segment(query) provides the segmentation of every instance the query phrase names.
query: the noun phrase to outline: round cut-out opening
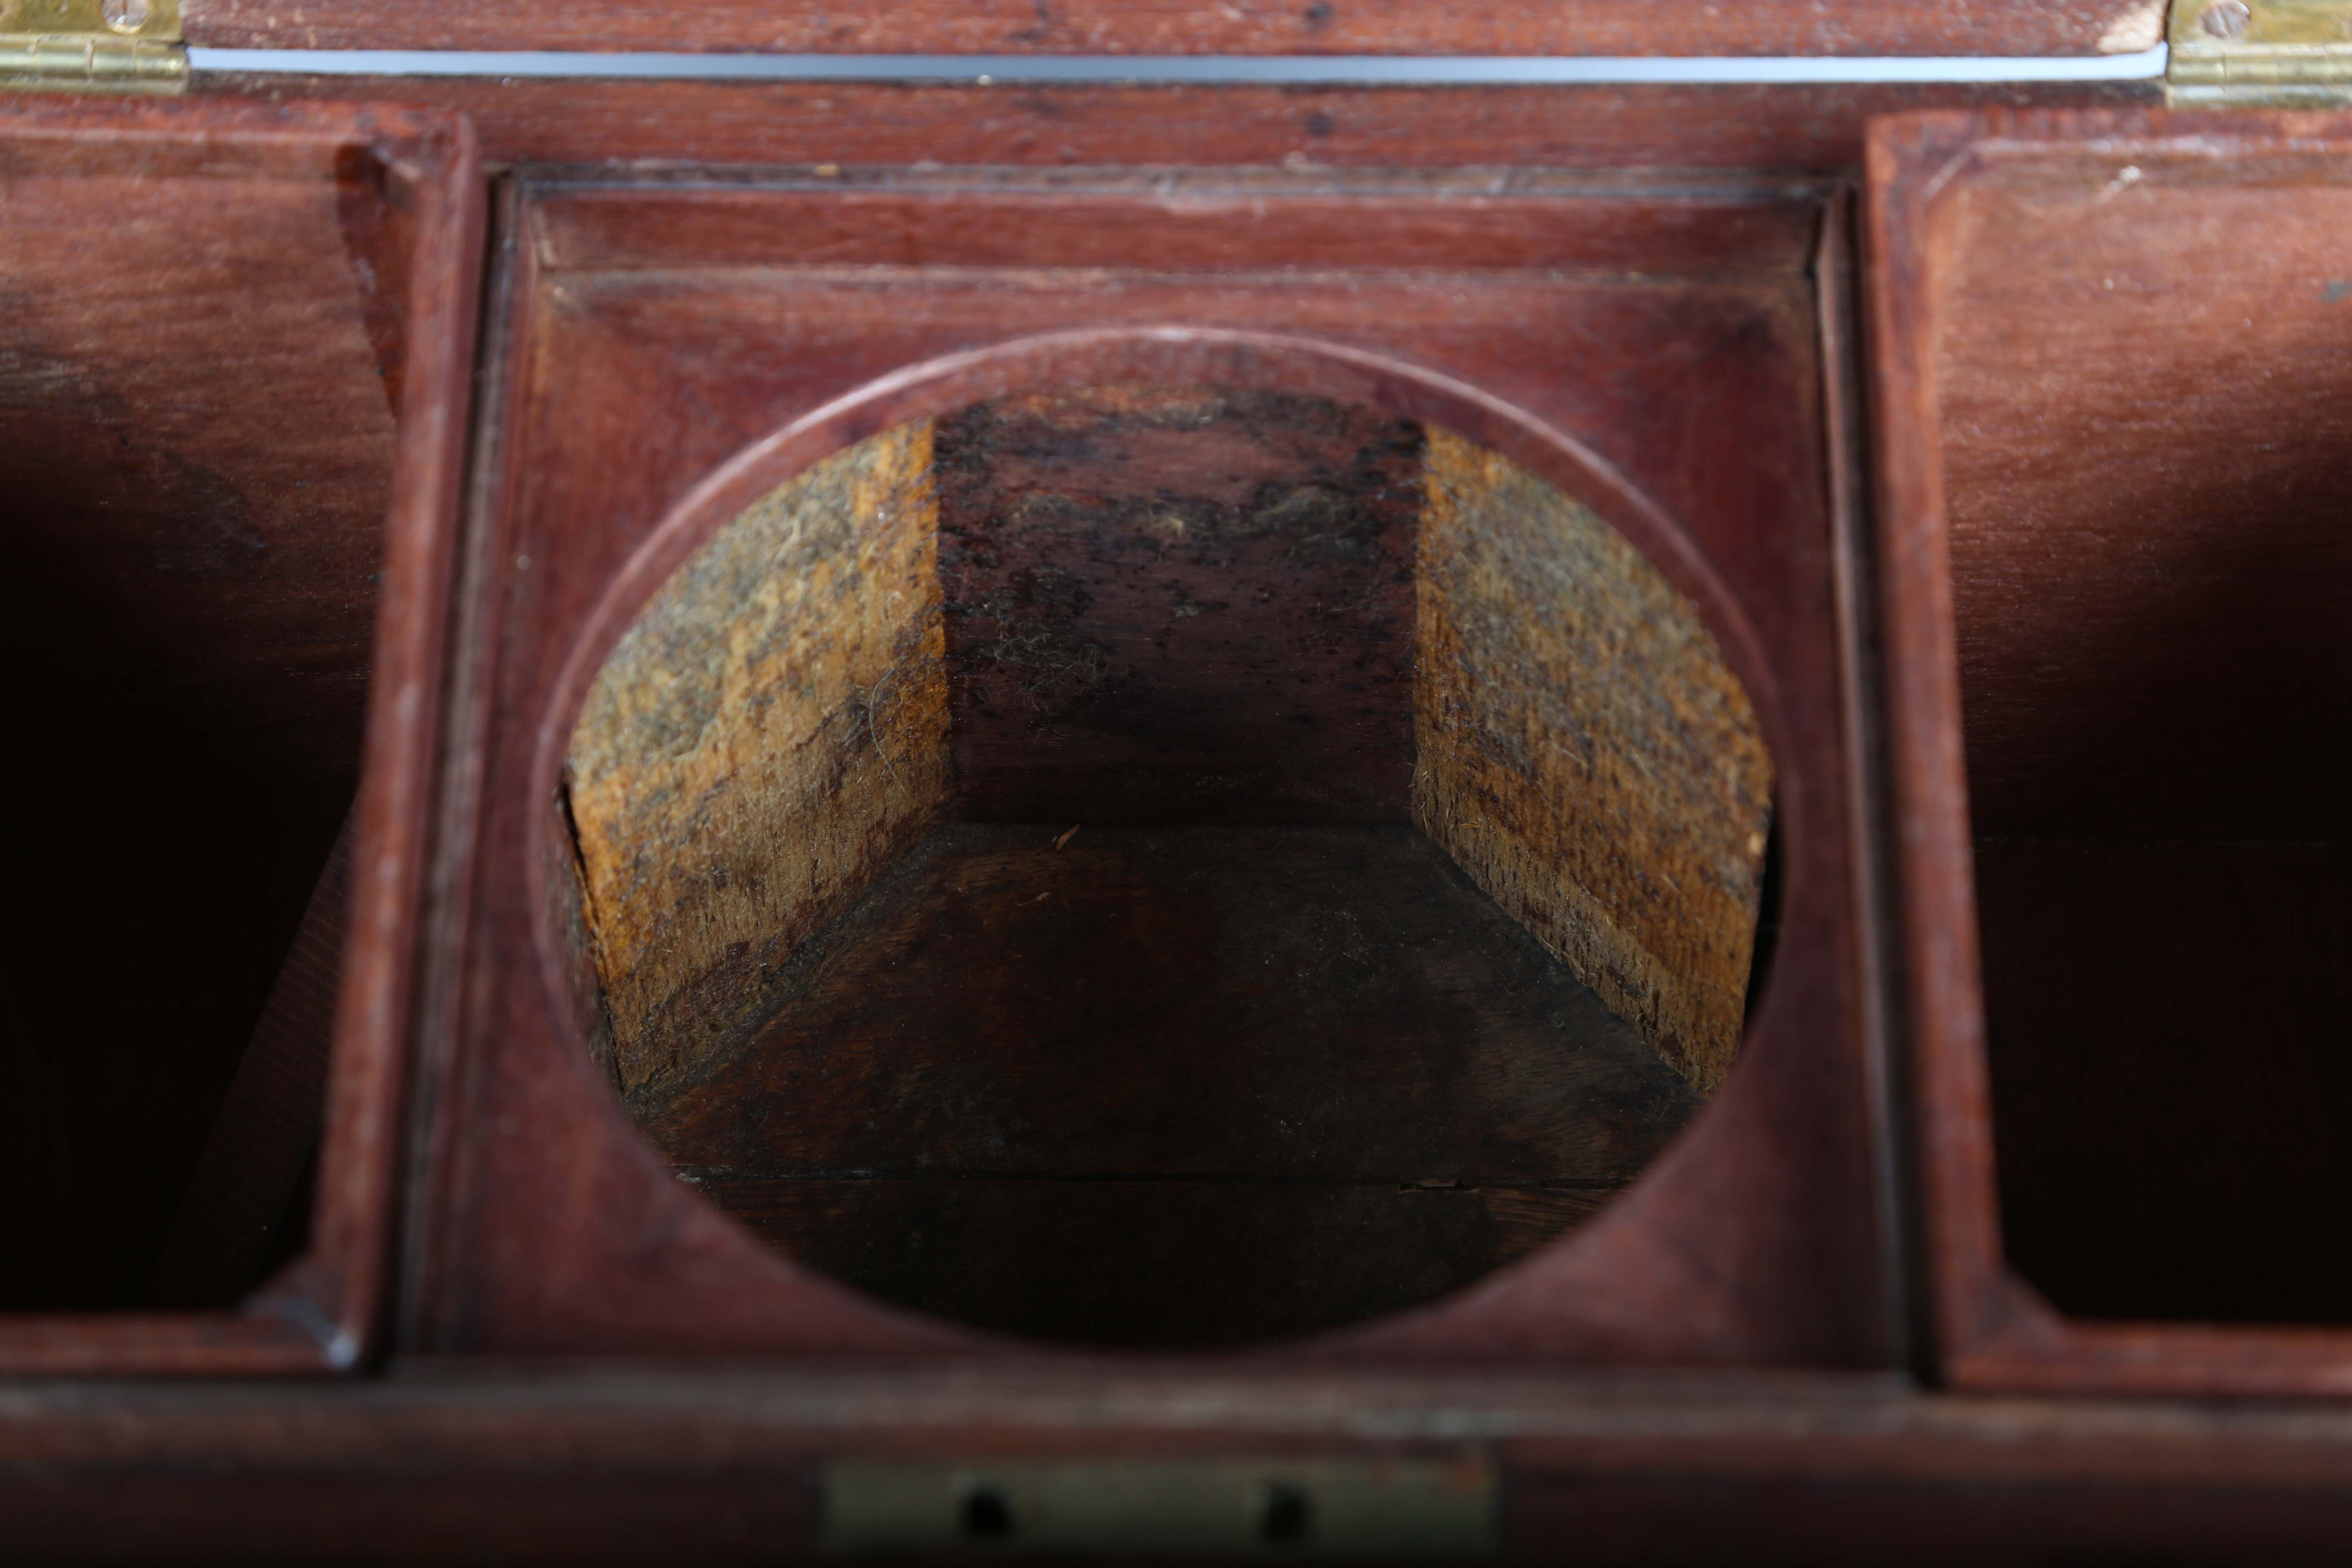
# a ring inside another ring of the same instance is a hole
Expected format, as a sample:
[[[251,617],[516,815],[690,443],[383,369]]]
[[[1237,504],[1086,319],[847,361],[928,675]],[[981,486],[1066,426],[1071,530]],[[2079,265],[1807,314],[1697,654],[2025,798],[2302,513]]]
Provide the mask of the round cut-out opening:
[[[1752,705],[1693,605],[1591,508],[1505,458],[1438,427],[1323,396],[1130,384],[998,398],[864,439],[781,484],[722,527],[653,595],[597,673],[570,739],[562,800],[584,1030],[636,1123],[678,1173],[779,1252],[889,1301],[1000,1331],[1095,1344],[1169,1347],[1242,1342],[1355,1322],[1444,1296],[1575,1226],[1636,1176],[1722,1081],[1741,1043],[1771,827],[1771,766]]]

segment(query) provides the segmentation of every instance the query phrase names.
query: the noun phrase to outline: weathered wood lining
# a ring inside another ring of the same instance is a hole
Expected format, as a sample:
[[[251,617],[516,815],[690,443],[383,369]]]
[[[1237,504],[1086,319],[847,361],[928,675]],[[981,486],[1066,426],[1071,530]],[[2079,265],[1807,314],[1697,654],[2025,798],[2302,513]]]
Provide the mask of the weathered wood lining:
[[[890,1300],[1007,1332],[1129,1345],[1202,1345],[1330,1328],[1453,1292],[1585,1216],[1641,1171],[1701,1103],[1688,1084],[1408,824],[1080,828],[951,822],[888,869],[772,990],[775,1010],[696,1084],[635,1109],[652,1141],[711,1197],[801,1261]]]
[[[570,782],[592,939],[626,1092],[690,1077],[718,1038],[757,1012],[760,984],[948,802],[964,819],[1123,822],[1414,819],[1704,1092],[1720,1081],[1740,1042],[1770,800],[1770,766],[1751,708],[1692,608],[1605,522],[1533,476],[1451,435],[1420,428],[1319,400],[1179,388],[1100,388],[999,401],[835,457],[723,531],[651,605],[602,672],[576,731]],[[837,647],[814,608],[847,595],[852,636]],[[779,879],[775,844],[816,836],[807,865]],[[834,582],[851,541],[864,552],[853,591]],[[887,753],[903,743],[922,752],[897,780]]]
[[[1676,1133],[1738,1051],[1771,783],[1753,714],[1692,609],[1601,519],[1530,474],[1454,437],[1324,399],[1133,385],[1002,399],[868,440],[776,490],[715,536],[662,591],[601,671],[575,733],[566,796],[585,895],[554,912],[561,940],[583,940],[604,984],[568,952],[576,1014],[657,1150],[773,1246],[887,1300],[1003,1331],[1116,1345],[1206,1345],[1333,1328],[1452,1293],[1592,1213]]]
[[[1740,1046],[1771,803],[1771,763],[1748,698],[1692,607],[1631,544],[1585,506],[1504,458],[1439,429],[1430,432],[1421,547],[1413,818],[1702,1091],[1713,1090]]]
[[[858,444],[781,487],[714,537],[656,595],[599,673],[573,735],[566,784],[585,880],[585,919],[615,1038],[614,1065],[624,1090],[635,1092],[689,1072],[772,971],[940,814],[948,796],[948,736],[929,426],[915,424]]]
[[[1083,389],[983,404],[940,422],[937,447],[956,815],[971,820],[1128,822],[1404,820],[1410,764],[1413,532],[1420,504],[1420,426],[1326,399],[1193,388]]]

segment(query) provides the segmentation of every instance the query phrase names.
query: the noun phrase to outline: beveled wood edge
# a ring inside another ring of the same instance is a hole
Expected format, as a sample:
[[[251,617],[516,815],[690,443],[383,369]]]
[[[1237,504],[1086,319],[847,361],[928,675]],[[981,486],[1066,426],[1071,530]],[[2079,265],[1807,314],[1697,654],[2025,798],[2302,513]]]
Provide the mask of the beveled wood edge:
[[[1108,1458],[1150,1451],[1213,1455],[1441,1447],[1490,1447],[1538,1466],[1570,1464],[1598,1478],[1739,1476],[1807,1483],[1874,1478],[2077,1485],[2109,1480],[2202,1487],[2352,1485],[2352,1410],[2307,1405],[1925,1393],[1890,1373],[1286,1371],[1212,1364],[1174,1369],[1102,1358],[1078,1364],[971,1367],[945,1376],[935,1364],[841,1368],[420,1357],[394,1363],[390,1377],[344,1384],[26,1382],[0,1391],[0,1483],[108,1477],[193,1462],[210,1477],[234,1473],[359,1474],[393,1485],[456,1473],[565,1470],[588,1476],[649,1473],[674,1481],[686,1467],[791,1468],[851,1455],[1058,1455]]]
[[[418,211],[399,437],[382,576],[352,887],[352,902],[311,1253],[297,1268],[333,1330],[327,1350],[335,1366],[354,1366],[373,1349],[387,1305],[415,972],[438,764],[446,647],[443,615],[451,584],[467,446],[487,203],[476,132],[463,115],[440,115],[428,137],[384,151],[388,163],[412,181]]]
[[[488,181],[475,299],[479,302],[473,364],[481,416],[467,448],[462,492],[453,521],[455,542],[441,608],[444,660],[436,746],[444,763],[435,777],[429,810],[438,832],[424,845],[423,897],[433,918],[422,921],[415,960],[407,1129],[397,1270],[392,1283],[393,1338],[405,1351],[430,1338],[429,1324],[446,1320],[464,1284],[447,1260],[462,1247],[475,1148],[461,1133],[472,1121],[473,1068],[479,1057],[460,1052],[468,944],[475,917],[480,836],[478,831],[505,598],[494,590],[520,477],[506,460],[508,411],[521,401],[531,368],[515,350],[538,277],[538,255],[521,221],[522,194],[517,179],[502,174]]]
[[[1944,487],[1935,358],[1948,249],[1969,182],[2001,159],[2048,153],[2108,157],[2169,151],[2217,160],[2251,146],[2284,141],[2352,142],[2352,117],[2299,114],[2196,117],[2174,130],[2161,115],[2128,110],[2076,113],[1936,111],[1876,118],[1866,129],[1864,185],[1868,309],[1873,342],[1879,586],[1902,973],[1918,1198],[1912,1215],[1927,1297],[1928,1364],[1954,1387],[1973,1391],[2291,1395],[2352,1394],[2352,1330],[2078,1320],[2065,1316],[2010,1267],[2000,1237]]]
[[[172,1376],[247,1377],[297,1375],[331,1371],[333,1364],[315,1307],[304,1300],[285,1311],[251,1305],[242,1311],[169,1312],[102,1312],[12,1314],[0,1319],[0,1377]]]
[[[1842,185],[1823,206],[1813,264],[1819,350],[1822,370],[1825,484],[1832,531],[1831,566],[1839,621],[1839,697],[1845,757],[1861,1035],[1883,1292],[1892,1365],[1913,1366],[1925,1338],[1916,1323],[1919,1291],[1910,1215],[1914,1174],[1908,1164],[1907,1073],[1895,1049],[1891,978],[1900,966],[1891,946],[1889,912],[1895,895],[1887,844],[1881,621],[1875,595],[1870,509],[1869,343],[1861,295],[1861,214],[1858,190]]]

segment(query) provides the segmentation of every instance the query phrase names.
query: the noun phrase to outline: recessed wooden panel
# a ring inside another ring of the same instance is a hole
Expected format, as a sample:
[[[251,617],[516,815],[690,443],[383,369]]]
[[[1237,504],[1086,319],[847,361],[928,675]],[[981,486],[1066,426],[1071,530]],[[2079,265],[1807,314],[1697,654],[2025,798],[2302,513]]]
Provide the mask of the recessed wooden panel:
[[[331,1117],[321,1101],[341,941],[309,955],[310,1002],[262,1011],[359,783],[371,673],[412,704],[392,730],[430,722],[416,700],[414,640],[375,645],[383,574],[419,569],[387,543],[387,517],[430,533],[447,501],[450,375],[465,360],[468,301],[453,297],[471,242],[470,148],[457,126],[404,114],[11,98],[0,106],[0,657],[11,670],[18,741],[5,772],[0,992],[5,992],[0,1168],[22,1211],[0,1306],[52,1310],[235,1303],[259,1283],[265,1247],[236,1260],[158,1257],[175,1215],[205,1233],[182,1196],[256,1032],[307,1110],[251,1122],[268,1176],[255,1228],[304,1223],[286,1209]],[[268,1370],[348,1359],[371,1317],[385,1169],[377,1146],[331,1162],[346,1186],[320,1206],[319,1255],[356,1270],[305,1306],[342,1348],[276,1314],[129,1321],[20,1319],[0,1330],[0,1366]],[[341,1137],[381,1138],[392,1110],[382,1081],[401,1045],[396,1011],[352,1033]],[[383,941],[405,917],[398,873],[373,872],[355,899]],[[395,856],[403,837],[375,823],[366,842]],[[403,433],[401,408],[442,428]],[[436,560],[446,531],[415,546]]]
[[[1401,820],[1410,765],[1413,555],[1423,494],[1421,426],[1335,401],[1237,390],[1127,387],[993,400],[940,422],[937,441],[956,815],[972,820],[1103,823]]]
[[[1656,1155],[1729,1066],[1742,1026],[1770,777],[1752,710],[1689,605],[1590,509],[1462,438],[1356,404],[1245,388],[1131,384],[999,397],[852,447],[732,519],[658,594],[603,666],[569,744],[566,798],[599,996],[582,1005],[592,1055],[606,1022],[629,1109],[665,1159],[787,1253],[902,1304],[1030,1336],[1173,1347],[1300,1332],[1396,1310],[1455,1289],[1587,1215]],[[1521,1219],[1497,1227],[1474,1194],[1493,1187]]]
[[[960,535],[1018,547],[971,579],[985,601],[1032,563],[1069,569],[1101,611],[1066,615],[1061,631],[1155,681],[1214,675],[1209,588],[1220,574],[1278,589],[1314,526],[1234,568],[1170,552],[1173,583],[1105,563],[1160,553],[1146,499],[1217,506],[1215,534],[1303,486],[1348,500],[1361,438],[1342,425],[1328,449],[1286,436],[1184,483],[1119,488],[1113,467],[1051,450],[1073,432],[1103,453],[1172,440],[1175,426],[1121,429],[1087,396],[1045,418],[1039,401],[1119,384],[1325,401],[1463,435],[1583,500],[1689,602],[1745,687],[1780,771],[1771,783],[1790,863],[1780,944],[1741,1059],[1701,1124],[1577,1232],[1431,1308],[1328,1340],[1318,1355],[1480,1355],[1538,1341],[1563,1356],[1867,1359],[1884,1352],[1868,1206],[1831,1196],[1864,1194],[1861,1080],[1806,1057],[1857,1049],[1842,773],[1821,760],[1842,742],[1815,292],[1788,235],[1819,229],[1815,195],[1709,187],[1715,209],[1775,208],[1772,222],[1675,232],[1653,221],[1640,181],[1541,191],[1564,269],[1492,266],[1476,224],[1447,239],[1461,189],[1429,175],[1321,188],[1309,172],[1250,182],[1217,240],[1215,179],[1182,174],[1188,209],[1003,174],[985,193],[918,171],[892,171],[909,256],[930,256],[984,209],[1012,226],[1048,190],[1062,230],[1087,235],[1085,265],[1059,268],[1038,239],[1022,267],[759,262],[762,180],[520,181],[497,382],[499,473],[481,515],[503,534],[479,588],[499,627],[472,668],[485,771],[461,844],[479,847],[459,966],[435,1003],[452,1052],[436,1113],[445,1130],[519,1114],[547,1136],[443,1140],[416,1317],[421,1344],[682,1352],[1003,1353],[989,1341],[881,1308],[760,1247],[648,1149],[594,1060],[597,1024],[561,898],[540,882],[566,866],[557,795],[572,719],[636,612],[728,521],[826,455],[911,420],[940,431],[978,405],[1009,411],[990,510],[1010,518],[1024,496],[1094,503],[1085,527],[1057,535],[1043,510]],[[772,1217],[760,1225],[813,1258],[855,1194],[776,1183],[870,1179],[880,1202],[912,1144],[821,1168],[806,1156],[856,1146],[899,1080],[974,1070],[976,1026],[958,1035],[950,984],[855,1026],[888,1047],[864,1089],[846,1079],[832,1123],[789,1081],[759,1088],[760,1039],[783,1062],[814,1059],[793,1020],[827,984],[814,970],[777,976],[774,1013],[730,1031],[705,1079],[639,1096],[638,1114],[678,1112],[724,1073],[772,1113],[741,1141],[726,1096],[694,1100],[693,1122],[730,1151],[691,1169]],[[1277,221],[1285,195],[1357,201],[1369,233],[1412,234],[1422,265],[1310,271],[1314,244]],[[847,940],[859,931],[908,931],[934,896],[841,915],[810,946],[811,963],[878,992],[913,942]],[[1100,993],[1003,945],[1005,1018],[1028,1031]],[[1024,825],[1069,843],[1021,872],[1049,892],[1056,858],[1103,856],[1114,834],[1184,825],[1088,821],[1082,811]],[[1096,726],[1097,780],[1148,792],[1154,749]],[[1106,875],[1120,921],[1164,921],[1184,908],[1164,879]],[[770,253],[786,257],[819,196],[804,176],[778,178]],[[1580,1206],[1528,1199],[1524,1219],[1476,1244],[1493,1262]],[[1226,953],[1174,998],[1228,1012],[1249,997]],[[1556,1162],[1490,1184],[1539,1194],[1615,1178]],[[1328,643],[1298,669],[1322,719],[1344,710]],[[735,259],[700,268],[670,240],[715,222]],[[1248,682],[1206,686],[1202,712],[1257,723]],[[1061,927],[1079,955],[1127,940],[1101,920]],[[1244,654],[1281,629],[1288,610],[1230,623]],[[978,976],[950,947],[922,950],[925,974]],[[1024,1185],[1017,1142],[972,1178]],[[1615,245],[1644,262],[1633,274],[1578,269]],[[941,1020],[917,1039],[888,1036],[897,1016]],[[1236,428],[1210,418],[1197,433],[1235,453]],[[1059,894],[1005,928],[1040,931]],[[1315,593],[1297,594],[1293,631],[1315,626]],[[972,616],[967,653],[1003,640]],[[1394,1187],[1447,1173],[1374,1171]],[[1409,813],[1410,755],[1391,778]],[[1136,1001],[1171,982],[1139,969]],[[1750,851],[1760,816],[1725,841]],[[1716,462],[1668,461],[1701,442]],[[1327,1300],[1290,1321],[1331,1323]],[[1181,237],[1184,267],[1153,265]],[[545,985],[488,980],[538,970]]]
[[[2340,523],[2352,467],[2352,280],[2338,277],[2352,221],[2340,122],[2293,116],[2162,121],[2084,115],[1992,122],[1926,119],[1888,126],[1878,142],[1889,361],[1897,702],[1908,752],[1910,863],[1943,1307],[1961,1376],[2203,1388],[2314,1386],[2352,1354],[2343,1339],[2288,1328],[2352,1319],[2352,1278],[2319,1237],[2346,1201],[2336,1132],[2352,1105],[2339,1066],[2352,975],[2340,805],[2352,774],[2340,714],[2352,708],[2352,547]],[[2279,1325],[2274,1332],[2122,1327],[2116,1319]]]

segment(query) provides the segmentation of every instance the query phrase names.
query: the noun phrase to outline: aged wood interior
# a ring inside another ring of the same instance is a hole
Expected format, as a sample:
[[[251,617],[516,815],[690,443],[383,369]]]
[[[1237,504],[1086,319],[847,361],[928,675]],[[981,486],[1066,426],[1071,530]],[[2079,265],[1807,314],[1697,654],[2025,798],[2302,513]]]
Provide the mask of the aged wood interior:
[[[295,119],[266,146],[111,135],[95,120],[79,139],[15,112],[0,125],[0,655],[9,666],[14,742],[0,789],[0,1179],[13,1213],[0,1310],[228,1305],[301,1243],[303,1165],[316,1144],[337,943],[326,942],[309,984],[271,1005],[298,1086],[293,1152],[272,1151],[258,1220],[204,1241],[212,1215],[181,1215],[183,1198],[351,803],[357,780],[383,530],[390,500],[409,219],[367,149]],[[196,1227],[176,1260],[163,1257],[176,1220]]]
[[[1946,230],[1937,374],[2003,1239],[2011,1263],[2062,1311],[2080,1317],[2326,1323],[2352,1322],[2352,1255],[2336,1239],[2352,1189],[2352,860],[2345,842],[2352,706],[2352,193],[2342,152],[2315,146],[2231,160],[2186,137],[2166,145],[2127,134],[2105,147],[2042,147],[1978,167]]]
[[[1326,399],[1202,386],[1118,385],[997,399],[865,441],[782,486],[718,533],[657,595],[604,665],[573,734],[563,805],[578,851],[578,929],[593,963],[583,1029],[646,1132],[681,1175],[778,1249],[891,1300],[1003,1331],[1089,1342],[1166,1346],[1235,1342],[1328,1327],[1440,1296],[1572,1226],[1636,1175],[1723,1078],[1739,1046],[1769,825],[1772,772],[1748,700],[1691,606],[1588,507],[1450,432]]]

